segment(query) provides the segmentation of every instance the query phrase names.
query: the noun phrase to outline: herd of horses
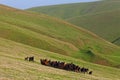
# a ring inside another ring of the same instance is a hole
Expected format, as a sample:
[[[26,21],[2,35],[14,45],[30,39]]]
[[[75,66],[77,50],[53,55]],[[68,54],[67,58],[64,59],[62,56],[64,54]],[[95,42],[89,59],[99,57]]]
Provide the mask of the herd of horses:
[[[91,71],[88,70],[90,69],[83,67],[81,67],[72,63],[68,63],[57,61],[53,61],[46,59],[40,59],[40,63],[43,65],[52,67],[62,69],[64,70],[78,72],[86,74],[85,73],[92,75],[93,72]],[[34,61],[34,56],[30,57],[26,57],[25,60],[30,61]]]

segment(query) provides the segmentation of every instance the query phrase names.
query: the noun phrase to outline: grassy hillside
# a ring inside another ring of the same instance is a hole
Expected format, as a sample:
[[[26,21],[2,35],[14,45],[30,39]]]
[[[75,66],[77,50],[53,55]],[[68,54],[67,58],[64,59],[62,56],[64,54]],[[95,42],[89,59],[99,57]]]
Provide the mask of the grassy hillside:
[[[88,14],[89,10],[92,14],[93,11],[88,9],[92,9],[94,7],[90,7],[100,3],[96,2],[91,2],[89,3],[76,3],[68,4],[58,5],[48,6],[38,7],[34,7],[26,10],[33,11],[41,13],[47,14],[51,16],[54,16],[59,18],[66,19],[77,16]]]
[[[120,59],[120,48],[106,41],[92,33],[88,31],[68,23],[64,21],[41,14],[33,13],[15,9],[6,6],[0,5],[0,79],[3,80],[71,80],[73,79],[78,80],[82,79],[83,80],[114,80],[112,79],[119,80],[120,78],[120,69],[119,71],[120,63],[119,65]],[[53,60],[63,61],[68,62],[72,62],[82,67],[86,67],[93,71],[93,75],[84,74],[72,72],[67,71],[53,68],[41,65],[39,62],[40,57],[41,58],[45,58]],[[35,62],[28,62],[23,59],[27,56],[34,56],[35,58]],[[93,63],[97,63],[97,64],[93,64]],[[103,64],[101,65],[97,65],[99,64]],[[108,65],[106,66],[102,66],[104,65]]]
[[[60,18],[64,19],[69,22],[71,22],[71,23],[84,28],[89,30],[105,39],[109,41],[110,42],[114,41],[116,38],[120,37],[119,35],[120,35],[119,27],[120,25],[120,1],[116,0],[103,0],[101,1],[85,3],[66,4],[62,5],[49,6],[39,7],[31,8],[27,10],[43,13]],[[118,45],[119,45],[120,42],[118,41],[116,41],[115,44]]]
[[[85,62],[81,60],[76,59],[71,57],[65,56],[55,53],[51,52],[36,48],[30,46],[24,45],[20,43],[17,43],[13,41],[2,38],[0,38],[0,79],[3,80],[38,80],[74,80],[72,79],[78,80],[82,79],[83,80],[114,80],[112,79],[119,80],[120,78],[120,70],[115,68],[107,67],[93,64]],[[62,70],[49,67],[41,65],[39,62],[40,57],[41,58],[46,58],[54,60],[64,61],[68,62],[72,62],[80,66],[84,66],[88,68],[94,72],[93,75],[84,74],[80,73],[78,73]],[[32,62],[24,61],[24,57],[26,56],[35,56],[35,62]]]
[[[120,2],[117,0],[101,0],[103,1],[90,2],[82,3],[78,3],[66,4],[60,5],[46,6],[34,7],[26,10],[33,11],[41,13],[47,14],[51,16],[54,16],[59,18],[66,19],[78,16],[81,16],[89,14],[97,13],[105,11],[111,11],[109,10],[119,9],[120,7]]]
[[[95,33],[107,40],[109,40],[111,42],[118,38],[119,38],[120,30],[120,26],[119,28],[120,22],[119,24],[120,20],[120,9],[119,9],[117,10],[116,10],[105,12],[95,14],[83,16],[81,17],[77,17],[69,19],[67,20],[70,22],[79,26],[82,26],[87,29],[90,30]]]
[[[61,20],[57,19],[41,14],[41,15],[33,13],[31,13],[19,10],[4,6],[1,5],[0,8],[0,26],[0,37],[7,39],[24,44],[41,49],[49,51],[54,52],[61,54],[70,56],[81,59],[91,62],[106,65],[115,66],[119,65],[119,59],[120,57],[115,58],[113,55],[116,56],[120,55],[120,48],[100,38],[92,33],[88,31],[73,25]]]

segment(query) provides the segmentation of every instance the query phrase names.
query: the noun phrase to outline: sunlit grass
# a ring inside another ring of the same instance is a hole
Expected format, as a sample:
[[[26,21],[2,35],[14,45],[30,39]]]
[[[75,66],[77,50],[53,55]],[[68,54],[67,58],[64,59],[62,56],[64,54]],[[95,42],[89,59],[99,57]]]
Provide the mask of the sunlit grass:
[[[0,78],[14,80],[22,80],[26,79],[31,80],[56,80],[54,79],[59,80],[78,80],[82,79],[85,80],[111,80],[115,79],[116,80],[120,78],[119,76],[120,70],[114,68],[97,65],[82,61],[71,57],[65,56],[58,54],[46,51],[31,47],[21,44],[16,43],[11,41],[6,40],[1,38],[0,41],[5,45],[4,47],[0,45]],[[82,67],[83,66],[88,68],[93,71],[93,75],[91,75],[79,73],[72,72],[54,68],[41,65],[39,61],[40,58],[45,58],[53,60],[63,61],[68,62],[72,62]],[[24,57],[28,56],[32,56],[33,54],[35,58],[35,62],[29,62],[24,60]],[[11,45],[12,43],[12,47]]]

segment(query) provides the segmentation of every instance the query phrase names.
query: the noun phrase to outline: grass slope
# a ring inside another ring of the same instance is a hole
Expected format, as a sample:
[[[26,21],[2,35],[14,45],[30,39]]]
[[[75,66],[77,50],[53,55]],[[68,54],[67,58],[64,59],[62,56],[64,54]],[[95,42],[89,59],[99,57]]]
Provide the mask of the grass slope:
[[[120,55],[120,48],[100,38],[92,33],[88,31],[73,25],[61,20],[57,19],[41,14],[41,15],[33,13],[31,13],[19,10],[1,5],[0,8],[0,31],[0,37],[24,44],[41,49],[49,51],[54,52],[61,54],[70,56],[81,59],[87,61],[104,65],[116,66],[119,65],[119,59],[120,57],[115,58],[113,55],[116,56]],[[89,52],[90,50],[90,54]]]
[[[120,70],[118,69],[120,67],[119,61],[120,59],[120,48],[102,39],[90,32],[81,28],[79,28],[64,21],[57,19],[41,14],[32,13],[19,10],[12,8],[6,6],[0,5],[0,56],[0,79],[3,80],[74,80],[72,79],[78,80],[82,79],[83,80],[114,80],[112,79],[119,80],[120,78]],[[68,62],[72,62],[82,67],[83,66],[89,68],[89,69],[94,71],[93,75],[86,75],[78,73],[72,72],[67,71],[53,68],[41,65],[39,62],[40,57],[41,58],[45,58],[53,60],[63,61]],[[24,61],[24,57],[26,57],[27,56],[35,56],[35,62],[30,62]],[[97,64],[109,65],[109,66],[105,66],[99,65]],[[110,66],[119,67],[117,68],[109,67]],[[95,64],[89,62],[99,63]]]
[[[120,7],[120,2],[117,0],[112,1],[114,0],[101,0],[103,1],[90,2],[82,3],[78,3],[66,4],[60,5],[46,6],[35,7],[27,9],[27,10],[32,11],[33,11],[46,14],[52,16],[53,16],[64,19],[68,19],[73,17],[86,15],[89,14],[97,13],[105,11],[111,11],[109,10],[119,9]]]
[[[64,19],[71,23],[76,25],[87,29],[98,35],[107,40],[111,42],[115,40],[116,38],[120,37],[119,34],[120,36],[120,31],[118,31],[119,29],[120,23],[119,25],[120,17],[120,1],[116,0],[112,1],[114,0],[104,0],[102,1],[93,2],[85,3],[77,3],[71,4],[59,5],[51,6],[37,7],[28,9],[28,10],[42,13]],[[118,45],[119,45],[120,42],[118,41],[116,41],[115,44]]]
[[[79,79],[86,80],[114,80],[112,79],[119,80],[120,78],[120,70],[115,68],[107,67],[93,64],[80,60],[70,57],[66,56],[51,52],[36,48],[19,43],[17,43],[13,41],[2,38],[0,38],[0,79],[3,80],[38,80],[74,80],[81,80]],[[72,72],[67,71],[53,68],[41,65],[39,62],[40,57],[41,58],[47,58],[49,59],[63,61],[68,62],[72,62],[82,67],[83,66],[87,67],[88,68],[94,72],[93,75],[84,74]],[[24,61],[24,57],[29,55],[30,56],[35,56],[35,62],[30,62]]]
[[[120,9],[119,9],[117,10],[116,10],[105,12],[95,14],[83,16],[81,17],[77,17],[69,19],[67,20],[70,22],[79,26],[82,26],[87,29],[93,32],[107,40],[111,42],[118,38],[119,38],[120,32],[120,26],[119,28],[120,22],[119,24],[120,20]]]

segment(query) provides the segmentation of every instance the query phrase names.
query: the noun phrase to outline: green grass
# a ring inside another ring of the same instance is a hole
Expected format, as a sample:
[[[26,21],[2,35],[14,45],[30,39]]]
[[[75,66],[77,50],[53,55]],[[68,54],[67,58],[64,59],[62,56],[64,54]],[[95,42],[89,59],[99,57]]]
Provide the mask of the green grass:
[[[120,24],[119,21],[120,23],[120,2],[116,0],[112,1],[114,0],[101,0],[103,1],[90,2],[86,3],[82,3],[66,4],[60,5],[48,6],[38,7],[34,7],[26,10],[37,12],[39,13],[43,13],[51,16],[55,16],[55,17],[63,19],[73,24],[84,28],[89,30],[90,31],[107,40],[110,42],[111,42],[118,38],[120,34],[119,28]],[[114,43],[114,44],[119,45],[119,40]]]
[[[117,9],[119,9],[120,6],[119,3],[120,5],[119,1],[114,1],[116,0],[112,1],[109,1],[111,0],[107,1],[103,0],[103,1],[90,2],[82,3],[74,3],[70,4],[56,5],[50,6],[36,7],[30,8],[26,10],[33,11],[41,13],[47,14],[51,16],[53,16],[64,19],[67,19],[78,16],[82,16],[84,15],[96,13],[106,11]]]
[[[84,6],[86,8],[90,6],[88,5],[94,5],[90,3],[91,4],[87,3],[89,4],[83,3],[76,3],[74,4],[68,4],[60,5],[48,6],[38,7],[34,7],[26,10],[33,11],[41,13],[47,14],[51,16],[54,16],[59,18],[66,19],[76,16],[79,16],[83,14],[84,12],[84,10],[82,14],[82,10],[84,9]]]
[[[110,55],[114,54],[114,56],[118,56],[120,51],[119,47],[116,46],[106,41],[92,33],[88,31],[73,25],[66,22],[65,21],[50,17],[43,14],[32,13],[19,10],[11,8],[4,6],[1,5],[0,7],[1,9],[0,14],[1,12],[0,19],[0,25],[3,25],[1,26],[0,27],[0,37],[17,42],[34,47],[45,50],[61,54],[66,55],[77,58],[82,59],[86,61],[97,63],[99,64],[99,61],[102,60],[104,61],[105,60],[105,64],[104,62],[103,65],[107,65],[114,66],[119,65],[119,63],[117,63],[113,60],[112,62],[110,59],[112,57],[109,57],[109,59],[105,59],[105,57],[100,55],[106,55],[110,54]],[[94,57],[81,51],[84,50],[88,50],[90,49],[92,51],[95,56]]]
[[[25,79],[32,80],[69,80],[73,79],[77,80],[81,79],[86,80],[99,80],[103,79],[108,80],[106,79],[112,80],[113,78],[115,79],[119,79],[119,74],[120,72],[118,68],[119,68],[120,53],[120,49],[119,47],[108,42],[92,33],[88,31],[61,20],[42,14],[32,13],[34,12],[28,12],[11,8],[6,6],[0,5],[0,58],[0,79],[17,80],[27,80]],[[43,66],[39,63],[39,58],[47,58],[47,59],[63,61],[68,62],[72,62],[78,65],[87,67],[95,72],[92,76],[61,70]],[[26,57],[27,56],[35,56],[35,62],[30,62],[24,61],[24,57]],[[97,64],[93,64],[93,63],[97,63]],[[101,65],[97,65],[99,64],[103,64]],[[102,66],[104,65],[108,65],[106,66]]]
[[[111,42],[118,38],[120,33],[120,26],[119,28],[120,22],[119,24],[120,20],[120,14],[119,16],[120,12],[120,9],[119,9],[117,10],[116,10],[105,12],[95,14],[83,16],[81,17],[77,17],[69,19],[67,20],[70,22],[77,25],[78,26],[83,26],[83,28],[87,29],[93,32],[107,40]],[[116,43],[117,45],[117,42]]]

